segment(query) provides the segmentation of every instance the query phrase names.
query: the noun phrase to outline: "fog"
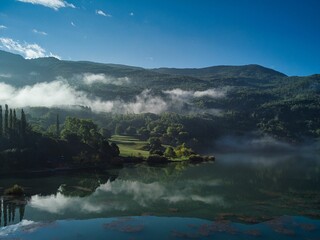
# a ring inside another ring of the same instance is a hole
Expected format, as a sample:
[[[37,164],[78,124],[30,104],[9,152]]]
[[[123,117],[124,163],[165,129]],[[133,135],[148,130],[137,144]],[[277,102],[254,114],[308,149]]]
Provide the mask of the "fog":
[[[129,84],[131,81],[129,77],[121,77],[117,78],[112,76],[108,76],[104,74],[100,74],[84,73],[86,74],[75,75],[74,78],[78,80],[79,78],[84,84],[88,85],[92,85],[98,83],[115,85],[119,86]]]
[[[164,91],[162,96],[154,94],[153,90],[147,89],[143,90],[140,94],[136,95],[131,101],[125,101],[121,99],[111,100],[106,101],[97,97],[90,97],[88,93],[79,90],[69,84],[66,80],[60,78],[52,82],[45,82],[19,88],[10,85],[5,83],[0,83],[0,103],[9,105],[14,108],[27,107],[68,107],[83,106],[90,107],[95,112],[131,113],[139,114],[140,113],[148,113],[160,114],[167,111],[172,111],[177,112],[182,111],[186,113],[195,112],[193,113],[205,112],[213,114],[218,114],[220,110],[214,109],[200,109],[193,105],[192,100],[204,96],[212,98],[221,98],[225,96],[225,90],[209,89],[202,91],[186,91],[179,89]],[[122,84],[127,84],[131,81],[127,78],[108,78],[103,74],[85,74],[78,77],[86,84],[90,85],[98,82],[103,83],[112,83],[117,85]]]
[[[302,159],[304,159],[306,165],[308,159],[311,162],[320,161],[320,159],[315,157],[319,155],[320,151],[320,141],[306,141],[298,143],[290,143],[276,139],[267,135],[260,135],[257,133],[248,133],[248,134],[240,136],[231,135],[222,137],[215,140],[211,147],[208,147],[206,153],[213,154],[218,158],[220,163],[227,163],[252,164],[260,166],[267,165],[274,165],[280,163],[293,162],[297,161],[298,162]]]
[[[226,91],[225,89],[219,89],[221,90],[215,89],[209,89],[202,91],[186,91],[178,88],[176,89],[163,91],[163,93],[164,93],[170,96],[173,100],[177,100],[180,101],[184,99],[187,100],[194,98],[204,97],[219,98],[225,97]]]

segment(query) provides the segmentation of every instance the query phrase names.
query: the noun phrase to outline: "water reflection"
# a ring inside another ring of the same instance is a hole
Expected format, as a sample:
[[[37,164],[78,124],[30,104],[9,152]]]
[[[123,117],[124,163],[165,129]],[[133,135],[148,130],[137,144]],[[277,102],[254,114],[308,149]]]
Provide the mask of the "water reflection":
[[[30,198],[27,202],[25,218],[34,221],[65,219],[87,219],[104,217],[149,215],[164,216],[193,217],[214,220],[232,220],[251,223],[265,221],[272,218],[285,215],[296,216],[300,215],[320,218],[320,193],[319,189],[320,177],[320,161],[313,156],[265,156],[245,154],[225,154],[218,157],[219,161],[215,163],[207,163],[196,165],[190,165],[183,163],[176,163],[158,167],[148,165],[128,166],[122,169],[101,174],[92,174],[64,176],[55,176],[43,178],[23,179],[24,185],[30,194]],[[12,209],[20,209],[22,205],[10,206],[6,202],[5,210],[2,215],[6,214],[6,224],[17,220],[17,210],[13,213]],[[8,184],[16,183],[17,179],[7,180]],[[42,188],[46,188],[42,192],[38,182],[42,182]],[[22,211],[20,215],[20,221],[24,216]]]
[[[16,223],[20,221],[24,218],[26,199],[24,198],[13,199],[9,197],[3,197],[1,198],[0,199],[0,226],[5,226]]]

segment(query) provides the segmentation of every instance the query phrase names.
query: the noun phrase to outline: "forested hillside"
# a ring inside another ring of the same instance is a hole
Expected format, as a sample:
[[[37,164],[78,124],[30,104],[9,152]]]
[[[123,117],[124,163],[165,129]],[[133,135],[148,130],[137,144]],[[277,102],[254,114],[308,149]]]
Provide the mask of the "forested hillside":
[[[159,137],[163,143],[178,144],[184,143],[201,144],[225,135],[241,135],[253,132],[262,135],[266,134],[276,138],[290,142],[301,142],[307,140],[316,141],[320,136],[320,75],[315,75],[303,77],[289,77],[277,71],[257,65],[235,66],[221,66],[198,69],[172,69],[168,68],[150,69],[129,66],[88,62],[63,61],[53,58],[43,58],[27,60],[18,55],[0,51],[0,74],[1,90],[10,89],[10,97],[0,97],[3,102],[25,108],[28,119],[33,126],[43,132],[49,131],[50,125],[54,124],[57,109],[59,110],[62,124],[67,116],[73,116],[93,119],[98,124],[109,130],[111,134],[115,133],[136,135],[142,138]],[[45,99],[46,92],[55,83],[56,91],[51,96],[52,101],[25,101],[26,107],[19,100],[23,94],[37,87],[37,93],[43,91],[42,99]],[[55,97],[61,95],[60,100],[65,95],[58,89],[63,89],[69,94],[63,102],[54,101]]]

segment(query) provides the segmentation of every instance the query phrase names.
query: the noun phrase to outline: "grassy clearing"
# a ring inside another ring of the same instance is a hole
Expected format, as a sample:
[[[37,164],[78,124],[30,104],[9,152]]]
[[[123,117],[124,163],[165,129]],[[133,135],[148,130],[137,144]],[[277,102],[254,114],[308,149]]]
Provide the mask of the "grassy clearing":
[[[117,144],[120,150],[120,156],[128,157],[129,156],[137,156],[148,157],[150,152],[143,150],[140,149],[147,144],[147,141],[142,141],[132,136],[114,135],[108,140],[111,142],[113,142]]]

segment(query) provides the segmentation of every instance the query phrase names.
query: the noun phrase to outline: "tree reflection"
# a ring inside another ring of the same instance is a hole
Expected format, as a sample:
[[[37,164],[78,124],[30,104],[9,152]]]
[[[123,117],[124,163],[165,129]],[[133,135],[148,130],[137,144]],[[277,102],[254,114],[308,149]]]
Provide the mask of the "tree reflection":
[[[19,198],[4,197],[0,198],[0,226],[6,226],[14,223],[23,220],[25,211],[25,207],[27,203],[27,198],[25,197]],[[16,216],[16,212],[19,212],[19,216],[17,220]]]

